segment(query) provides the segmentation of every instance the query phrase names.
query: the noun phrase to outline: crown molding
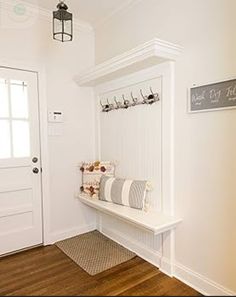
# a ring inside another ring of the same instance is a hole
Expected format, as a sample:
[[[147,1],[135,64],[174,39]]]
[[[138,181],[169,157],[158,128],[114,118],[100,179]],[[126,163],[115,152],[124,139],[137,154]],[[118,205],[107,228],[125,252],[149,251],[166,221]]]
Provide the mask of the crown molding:
[[[75,79],[77,83],[81,86],[95,86],[105,82],[110,81],[123,76],[143,69],[148,68],[161,63],[169,61],[175,61],[184,49],[181,46],[165,41],[155,38],[147,42],[134,48],[133,49],[115,57],[108,60],[90,69],[83,74],[76,77]]]
[[[40,18],[52,23],[52,11],[48,10],[36,5],[33,5],[23,0],[21,0],[18,4],[23,4],[26,9],[26,12],[25,12],[28,17],[32,17],[32,16],[36,17],[40,17]],[[73,21],[74,29],[83,32],[87,33],[94,34],[94,30],[92,26],[88,23],[84,21],[74,18]],[[4,0],[0,0],[0,7],[1,13],[12,13],[13,6],[12,5],[10,1]]]
[[[106,24],[110,20],[114,17],[119,14],[123,14],[125,11],[129,10],[143,0],[127,0],[126,2],[116,8],[106,16],[95,23],[94,28],[97,28],[101,26]]]

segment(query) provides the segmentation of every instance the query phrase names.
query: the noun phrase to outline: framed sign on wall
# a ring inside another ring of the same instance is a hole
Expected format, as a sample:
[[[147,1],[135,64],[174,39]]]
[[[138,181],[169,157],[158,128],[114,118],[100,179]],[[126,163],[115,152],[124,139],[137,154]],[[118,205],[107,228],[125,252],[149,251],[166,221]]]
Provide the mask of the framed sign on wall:
[[[233,79],[225,81],[219,82],[206,85],[191,87],[189,93],[189,99],[188,112],[198,112],[211,111],[225,109],[229,109],[236,108],[236,79]]]

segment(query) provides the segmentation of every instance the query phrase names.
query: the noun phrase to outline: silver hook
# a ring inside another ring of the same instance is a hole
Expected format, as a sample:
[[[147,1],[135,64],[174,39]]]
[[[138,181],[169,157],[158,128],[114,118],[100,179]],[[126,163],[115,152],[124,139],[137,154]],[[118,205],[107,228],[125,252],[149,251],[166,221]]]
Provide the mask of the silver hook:
[[[100,104],[102,108],[104,108],[104,104],[103,106],[101,99],[100,102]]]
[[[102,102],[100,99],[100,103],[102,108],[102,112],[109,112],[110,110],[109,104],[104,104],[106,105],[102,104]]]
[[[110,103],[108,99],[107,100],[110,110],[114,110],[115,108],[113,103]]]
[[[130,101],[125,99],[125,97],[123,93],[122,96],[124,103],[124,108],[128,108],[130,105]]]
[[[132,91],[131,93],[131,97],[133,102],[133,105],[134,107],[137,103],[138,102],[138,98],[134,98],[133,93]]]
[[[154,95],[155,95],[153,92],[152,87],[150,87],[151,94]]]
[[[143,93],[142,89],[140,89],[140,92],[143,99],[144,100],[143,103],[146,103],[147,99],[147,96],[144,96]]]
[[[102,107],[102,111],[104,112],[108,112],[111,111],[111,106],[107,98],[107,104],[103,105],[100,99],[100,103]]]
[[[116,109],[122,108],[121,107],[121,102],[117,101],[116,96],[114,96],[114,101],[116,104]]]
[[[154,98],[153,97],[154,101],[155,102],[156,102],[160,100],[159,94],[158,93],[154,93],[152,89],[152,87],[150,87],[150,89],[151,93]]]

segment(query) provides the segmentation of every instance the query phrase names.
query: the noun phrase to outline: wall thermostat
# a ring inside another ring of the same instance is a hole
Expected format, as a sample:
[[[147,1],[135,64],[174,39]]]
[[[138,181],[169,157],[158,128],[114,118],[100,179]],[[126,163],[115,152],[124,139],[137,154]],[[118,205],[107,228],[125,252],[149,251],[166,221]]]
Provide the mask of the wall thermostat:
[[[63,112],[59,111],[49,111],[48,114],[48,122],[53,123],[62,123],[64,121],[64,117]]]

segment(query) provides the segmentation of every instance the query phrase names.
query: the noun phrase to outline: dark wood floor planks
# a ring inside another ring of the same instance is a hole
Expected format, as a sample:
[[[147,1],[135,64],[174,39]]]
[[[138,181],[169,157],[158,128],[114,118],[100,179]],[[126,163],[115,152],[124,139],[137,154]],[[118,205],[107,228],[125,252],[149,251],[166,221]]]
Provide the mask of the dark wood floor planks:
[[[119,296],[200,296],[199,293],[177,280],[169,277],[160,272],[157,268],[138,257],[95,276],[90,276],[55,246],[41,247],[0,259],[0,296]]]

